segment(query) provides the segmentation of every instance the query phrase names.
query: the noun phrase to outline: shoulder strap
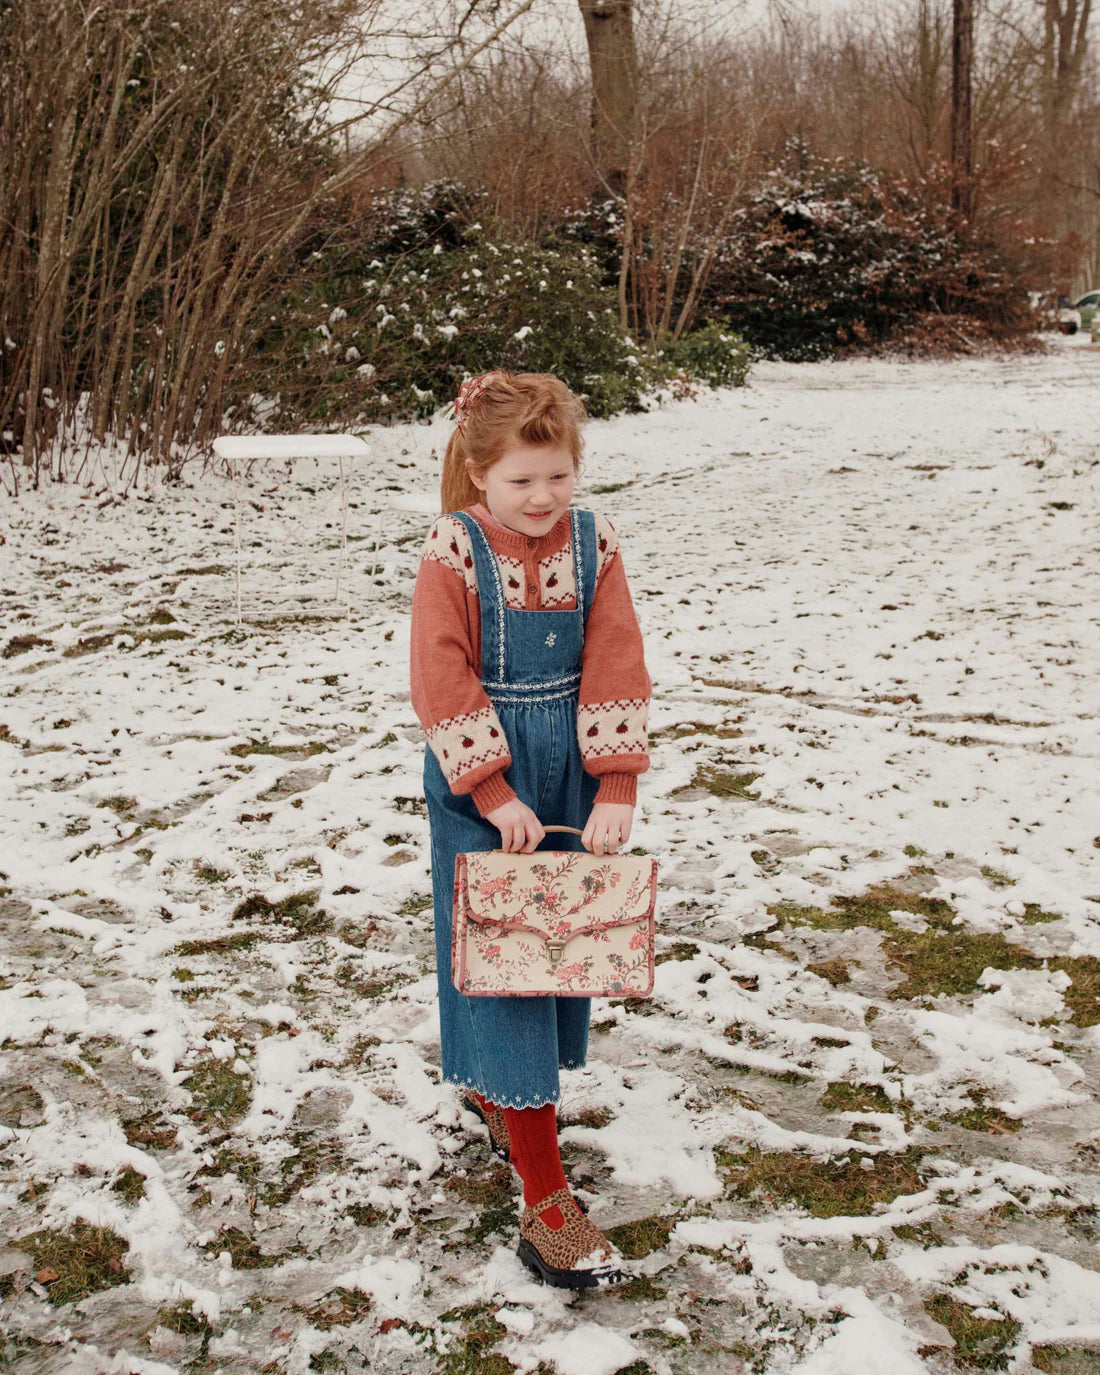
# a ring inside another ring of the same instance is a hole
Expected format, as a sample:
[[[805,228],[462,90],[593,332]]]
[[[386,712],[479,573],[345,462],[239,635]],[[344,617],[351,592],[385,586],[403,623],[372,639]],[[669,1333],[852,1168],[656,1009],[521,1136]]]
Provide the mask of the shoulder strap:
[[[588,510],[574,508],[571,514],[574,559],[578,606],[586,621],[594,598],[598,573],[598,548],[594,514]]]
[[[505,650],[504,627],[505,596],[497,561],[484,530],[475,517],[464,511],[450,513],[467,529],[471,543],[481,611],[481,654],[483,679],[505,680]]]

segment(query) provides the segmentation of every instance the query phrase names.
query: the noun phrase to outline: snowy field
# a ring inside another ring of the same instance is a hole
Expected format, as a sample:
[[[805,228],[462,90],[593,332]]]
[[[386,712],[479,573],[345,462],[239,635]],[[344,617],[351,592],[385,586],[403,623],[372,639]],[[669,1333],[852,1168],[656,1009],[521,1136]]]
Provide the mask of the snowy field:
[[[669,1375],[680,1372],[906,1375],[921,1371],[1100,1372],[1100,789],[1099,348],[1058,340],[1048,357],[918,364],[759,365],[751,386],[592,426],[580,501],[618,524],[654,679],[653,750],[635,840],[662,860],[658,978],[652,1002],[595,1004],[590,1067],[566,1076],[561,1106],[566,1167],[600,1224],[633,1259],[626,1289],[573,1296],[537,1285],[515,1258],[517,1184],[439,1078],[420,735],[406,692],[408,613],[419,548],[432,506],[444,423],[374,432],[374,460],[351,478],[348,574],[334,603],[341,519],[333,463],[255,468],[243,486],[244,625],[235,625],[233,488],[221,480],[130,495],[60,487],[27,495],[0,513],[0,1216],[0,1364],[18,1372],[441,1372]]]

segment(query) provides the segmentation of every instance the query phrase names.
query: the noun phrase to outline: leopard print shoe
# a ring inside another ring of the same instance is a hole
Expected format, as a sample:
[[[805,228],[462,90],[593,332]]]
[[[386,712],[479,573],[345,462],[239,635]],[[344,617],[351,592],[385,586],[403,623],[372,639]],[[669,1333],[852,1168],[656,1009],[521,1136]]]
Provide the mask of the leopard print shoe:
[[[510,1162],[511,1140],[506,1120],[502,1109],[496,1106],[491,1106],[488,1112],[484,1111],[474,1095],[467,1095],[462,1100],[462,1105],[480,1119],[487,1127],[491,1150],[505,1162]]]
[[[621,1283],[628,1277],[621,1268],[622,1255],[580,1209],[568,1189],[560,1189],[550,1195],[534,1208],[525,1205],[522,1214],[517,1252],[521,1261],[551,1286],[571,1289],[612,1286]],[[565,1219],[563,1227],[555,1230],[542,1220],[541,1214],[556,1204]]]

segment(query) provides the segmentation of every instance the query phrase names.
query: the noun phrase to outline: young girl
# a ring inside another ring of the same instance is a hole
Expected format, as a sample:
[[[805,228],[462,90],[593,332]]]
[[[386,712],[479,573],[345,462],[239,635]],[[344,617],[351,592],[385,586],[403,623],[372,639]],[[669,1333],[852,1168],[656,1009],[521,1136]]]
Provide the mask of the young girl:
[[[463,1103],[487,1124],[492,1149],[515,1166],[524,1184],[519,1255],[549,1283],[572,1288],[620,1282],[619,1253],[586,1217],[569,1191],[559,1155],[555,1107],[559,1094],[559,1069],[585,1065],[591,1002],[577,997],[466,997],[451,980],[451,929],[455,856],[464,851],[585,848],[599,855],[614,853],[630,836],[638,775],[648,767],[646,727],[650,692],[641,639],[612,525],[604,517],[569,508],[582,449],[583,404],[553,375],[493,371],[464,383],[455,405],[456,426],[446,449],[441,490],[443,516],[434,522],[423,551],[412,605],[411,700],[428,739],[423,780],[430,824],[443,1077],[467,1090]],[[544,832],[552,824],[583,828],[583,839]]]

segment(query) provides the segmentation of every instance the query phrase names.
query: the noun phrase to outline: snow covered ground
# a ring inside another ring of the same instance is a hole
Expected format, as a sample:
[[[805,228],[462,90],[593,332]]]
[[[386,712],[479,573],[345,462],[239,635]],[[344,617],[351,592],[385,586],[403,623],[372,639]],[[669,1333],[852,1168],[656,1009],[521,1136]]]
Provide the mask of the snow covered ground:
[[[759,1371],[851,1375],[966,1369],[1100,1371],[1100,1115],[1096,1091],[1100,1029],[1098,349],[1060,340],[1049,357],[919,364],[758,365],[751,386],[592,426],[581,503],[606,511],[619,526],[655,685],[653,752],[636,840],[662,859],[661,962],[652,1003],[595,1005],[590,1067],[567,1076],[561,1106],[566,1163],[598,1222],[635,1258],[628,1289],[575,1296],[537,1286],[515,1259],[515,1184],[437,1073],[427,833],[418,780],[423,741],[405,692],[409,600],[446,425],[376,431],[372,464],[352,477],[346,617],[332,598],[341,531],[333,463],[272,465],[243,484],[244,626],[235,625],[233,489],[220,479],[129,496],[61,487],[28,494],[0,515],[0,1029],[0,1362],[22,1372],[556,1371],[560,1375]]]

